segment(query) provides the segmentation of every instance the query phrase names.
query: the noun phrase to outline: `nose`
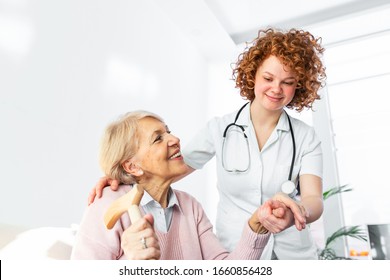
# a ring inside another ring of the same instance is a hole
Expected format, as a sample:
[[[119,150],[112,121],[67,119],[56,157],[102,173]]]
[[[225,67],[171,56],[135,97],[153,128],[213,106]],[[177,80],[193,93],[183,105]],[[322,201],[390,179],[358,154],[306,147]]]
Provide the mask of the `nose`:
[[[280,81],[277,81],[275,80],[272,86],[272,92],[276,93],[278,94],[282,92],[282,88],[279,82]]]
[[[169,147],[177,145],[179,148],[180,146],[180,139],[177,137],[171,134],[169,134],[168,145]]]

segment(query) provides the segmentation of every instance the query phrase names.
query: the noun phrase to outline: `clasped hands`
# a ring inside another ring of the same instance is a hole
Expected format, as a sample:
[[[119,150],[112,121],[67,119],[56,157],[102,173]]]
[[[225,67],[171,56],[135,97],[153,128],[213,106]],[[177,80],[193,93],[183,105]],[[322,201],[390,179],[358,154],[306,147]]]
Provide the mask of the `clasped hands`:
[[[299,202],[292,199],[283,193],[277,193],[273,198],[267,201],[257,209],[257,211],[252,215],[256,215],[259,222],[264,227],[271,233],[278,233],[286,229],[295,224],[295,226],[299,231],[303,230],[306,226],[306,219],[308,216],[306,209]]]
[[[277,193],[273,198],[267,201],[256,210],[252,215],[251,220],[255,220],[261,227],[272,233],[278,233],[286,229],[295,224],[296,228],[300,231],[306,227],[306,218],[307,214],[305,208],[296,201],[293,200],[283,193]],[[121,240],[121,245],[127,258],[133,260],[159,259],[161,254],[158,238],[154,230],[154,220],[152,214],[147,214],[123,232]],[[262,231],[259,231],[251,226],[252,230],[262,233]]]
[[[286,229],[295,224],[296,228],[300,231],[306,227],[306,219],[309,215],[304,207],[299,202],[292,199],[283,193],[276,193],[273,197],[258,208],[252,215],[251,220],[256,222],[268,231],[272,233],[278,233]],[[160,259],[160,248],[158,240],[154,230],[154,222],[152,214],[147,214],[123,232],[121,240],[121,245],[127,258],[132,259],[144,260],[149,259]],[[88,204],[92,203],[96,197],[101,197],[104,186],[110,185],[111,189],[118,190],[118,182],[107,178],[103,176],[92,190],[88,198]],[[251,229],[258,232],[255,228]]]

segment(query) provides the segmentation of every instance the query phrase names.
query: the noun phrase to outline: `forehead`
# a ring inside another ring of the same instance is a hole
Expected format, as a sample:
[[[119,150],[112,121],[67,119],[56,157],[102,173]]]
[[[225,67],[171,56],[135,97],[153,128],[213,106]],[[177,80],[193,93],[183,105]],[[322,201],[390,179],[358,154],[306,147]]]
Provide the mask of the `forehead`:
[[[161,122],[161,121],[152,117],[145,117],[139,121],[139,129],[141,132],[141,137],[143,133],[144,134],[150,135],[157,131],[161,130],[165,130],[166,126],[165,123]]]

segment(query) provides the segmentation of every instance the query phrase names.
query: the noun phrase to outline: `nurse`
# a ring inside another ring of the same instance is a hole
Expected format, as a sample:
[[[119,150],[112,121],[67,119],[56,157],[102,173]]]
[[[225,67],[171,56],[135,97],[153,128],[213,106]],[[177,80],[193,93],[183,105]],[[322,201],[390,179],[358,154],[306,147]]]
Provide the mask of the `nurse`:
[[[319,41],[308,32],[293,29],[287,32],[279,32],[272,29],[261,31],[253,43],[240,57],[233,71],[237,87],[240,91],[241,96],[249,101],[241,110],[209,121],[205,128],[196,135],[184,150],[184,157],[187,164],[194,169],[199,169],[216,155],[219,197],[216,228],[219,238],[226,248],[232,249],[239,239],[240,233],[237,229],[242,228],[243,224],[256,207],[282,190],[282,185],[288,180],[300,185],[300,201],[296,201],[305,211],[307,215],[306,223],[311,223],[318,219],[323,212],[322,189],[322,154],[320,142],[316,136],[313,128],[298,120],[288,116],[284,108],[294,109],[299,112],[306,108],[310,108],[315,100],[320,98],[317,92],[326,76],[324,67],[319,57],[324,49],[320,46]],[[279,233],[275,233],[270,244],[267,258],[278,259],[317,259],[317,249],[307,228],[299,232],[296,227],[291,227]]]
[[[236,111],[221,117],[212,118],[203,129],[188,143],[183,152],[185,161],[189,168],[189,173],[204,166],[211,159],[216,156],[219,199],[217,210],[216,229],[218,237],[226,249],[232,250],[239,240],[243,225],[257,207],[271,198],[278,198],[292,209],[298,206],[306,217],[306,223],[311,223],[318,219],[323,212],[322,189],[322,156],[321,145],[313,129],[301,121],[289,116],[284,109],[289,108],[299,112],[306,108],[310,109],[314,101],[319,98],[318,92],[326,78],[325,69],[320,58],[324,50],[320,44],[320,39],[305,31],[293,29],[286,32],[270,29],[259,31],[258,36],[246,50],[240,55],[233,71],[233,77],[241,95],[248,103]],[[276,221],[276,217],[270,213],[259,220],[273,234],[262,256],[263,259],[318,259],[316,246],[307,228],[295,219],[296,215],[289,215],[290,221],[282,227]],[[282,193],[282,186],[287,180],[300,187],[300,197],[294,199]],[[92,190],[92,198],[96,190],[99,197],[102,186],[108,181],[100,180],[100,186]]]

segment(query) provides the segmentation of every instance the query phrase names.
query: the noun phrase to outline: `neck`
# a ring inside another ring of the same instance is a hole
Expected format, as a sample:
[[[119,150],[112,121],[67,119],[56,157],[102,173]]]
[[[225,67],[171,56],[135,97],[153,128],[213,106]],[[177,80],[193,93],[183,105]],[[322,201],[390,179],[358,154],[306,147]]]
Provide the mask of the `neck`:
[[[250,114],[252,122],[253,123],[259,125],[263,127],[273,128],[276,127],[276,126],[283,111],[283,109],[275,111],[271,111],[267,110],[260,106],[255,102],[252,102],[251,105],[250,110]]]
[[[149,179],[145,180],[140,180],[140,182],[138,182],[138,185],[143,188],[146,192],[148,192],[151,197],[161,205],[161,207],[166,208],[168,205],[168,194],[170,186],[172,182],[171,180],[167,181],[160,180],[156,179]]]

